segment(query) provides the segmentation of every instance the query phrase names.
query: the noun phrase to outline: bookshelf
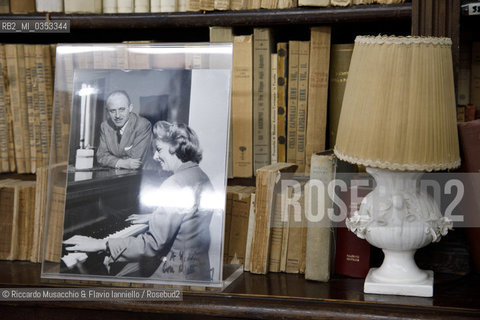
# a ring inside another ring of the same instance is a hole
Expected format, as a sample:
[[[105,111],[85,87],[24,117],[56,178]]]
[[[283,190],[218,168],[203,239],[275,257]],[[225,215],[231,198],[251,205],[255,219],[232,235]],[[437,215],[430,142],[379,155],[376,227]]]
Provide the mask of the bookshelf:
[[[103,317],[122,319],[155,319],[159,318],[180,319],[192,318],[211,319],[277,318],[281,313],[282,319],[346,319],[350,318],[361,319],[383,318],[396,319],[478,319],[480,315],[479,305],[480,293],[477,289],[480,284],[480,275],[474,275],[459,277],[448,275],[436,275],[436,282],[434,298],[426,298],[363,294],[363,279],[336,278],[327,283],[307,281],[301,275],[277,273],[271,273],[263,276],[245,273],[222,293],[202,292],[184,292],[184,300],[180,302],[152,302],[148,301],[136,302],[121,301],[95,302],[12,302],[0,304],[0,312],[10,315],[14,319],[27,318],[34,315],[39,318],[58,319],[65,316],[69,319],[99,319]],[[40,265],[24,262],[0,262],[0,286],[5,287],[48,287],[39,280]]]
[[[0,303],[0,311],[15,319],[35,317],[54,319],[66,318],[81,319],[98,319],[106,317],[149,319],[165,317],[183,319],[200,318],[204,319],[223,318],[271,318],[281,316],[286,319],[315,318],[344,319],[348,318],[429,319],[447,318],[454,319],[480,319],[480,275],[457,276],[436,274],[434,298],[426,298],[368,295],[363,293],[363,279],[351,279],[335,277],[328,283],[306,281],[302,275],[273,273],[262,276],[245,273],[223,293],[185,292],[182,303],[156,302],[42,302]],[[50,14],[48,19],[67,19],[71,21],[71,34],[2,34],[2,42],[8,43],[83,42],[116,42],[124,40],[137,40],[154,39],[160,41],[208,41],[208,26],[231,26],[237,29],[267,26],[275,28],[290,35],[298,32],[306,34],[308,26],[328,24],[333,26],[332,41],[338,43],[345,40],[352,41],[356,34],[368,33],[373,34],[386,33],[445,36],[452,36],[454,63],[457,70],[461,30],[480,25],[480,17],[460,17],[460,0],[413,0],[407,3],[387,6],[379,5],[358,6],[343,8],[338,7],[216,12],[80,15]],[[0,261],[0,287],[49,286],[39,280],[40,264]],[[25,15],[0,15],[0,19],[44,19],[45,14]],[[232,184],[254,184],[253,179],[235,179]],[[12,175],[0,175],[3,179]],[[92,36],[92,31],[99,31]]]

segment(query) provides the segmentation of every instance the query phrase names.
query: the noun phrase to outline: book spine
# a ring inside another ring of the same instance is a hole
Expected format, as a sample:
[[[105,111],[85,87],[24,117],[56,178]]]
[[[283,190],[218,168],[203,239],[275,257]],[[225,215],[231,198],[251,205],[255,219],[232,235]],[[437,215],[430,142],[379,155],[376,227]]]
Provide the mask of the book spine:
[[[3,104],[5,112],[6,132],[6,137],[8,149],[8,167],[3,167],[8,169],[11,173],[17,169],[15,159],[15,155],[14,134],[13,117],[11,111],[11,105],[10,90],[9,86],[12,84],[8,80],[9,84],[5,81],[0,84],[3,88],[4,95],[3,98]],[[4,45],[0,45],[0,71],[3,79],[8,79],[8,70],[7,59]]]
[[[161,0],[151,0],[150,3],[150,12],[153,13],[157,13],[161,12]]]
[[[270,164],[271,151],[270,150],[270,85],[270,56],[272,49],[272,41],[270,28],[254,28],[254,41],[253,48],[254,52],[253,73],[253,110],[254,130],[253,134],[254,144],[254,170],[256,170]]]
[[[30,165],[31,173],[36,173],[37,157],[36,143],[35,124],[35,111],[33,99],[33,95],[34,89],[33,80],[37,78],[32,75],[35,68],[35,45],[24,45],[25,63],[25,77],[26,99],[26,106],[28,117],[28,125],[30,156]]]
[[[36,0],[36,11],[39,12],[63,12],[63,0]]]
[[[347,6],[351,5],[352,0],[330,0],[330,4],[333,6]]]
[[[270,232],[270,250],[268,268],[268,272],[280,272],[280,268],[282,249],[282,242],[284,230],[286,233],[289,230],[285,230],[284,220],[283,222],[282,218],[282,202],[283,198],[281,192],[277,192],[275,196],[273,211],[272,216],[272,222]]]
[[[6,13],[6,14],[10,13],[10,7],[9,0],[0,0],[0,13]]]
[[[328,116],[328,121],[329,133],[328,138],[329,144],[329,148],[333,149],[336,141],[337,130],[343,99],[349,68],[351,58],[353,50],[353,44],[340,44],[336,45],[333,45],[331,51],[331,60],[329,74],[329,85]]]
[[[251,193],[250,200],[250,210],[249,214],[248,225],[246,241],[245,256],[244,271],[249,271],[250,269],[250,264],[251,250],[253,238],[253,236],[255,229],[255,217],[256,219],[255,210],[255,193]]]
[[[308,97],[308,111],[306,141],[306,163],[305,172],[310,172],[310,162],[312,154],[325,150],[328,89],[329,66],[330,60],[330,47],[331,27],[314,27],[311,29],[309,82]]]
[[[252,134],[253,130],[253,123],[252,119],[253,115],[252,102],[253,97],[252,82],[252,64],[253,60],[252,53],[252,36],[235,36],[234,41],[233,66],[232,81],[232,115],[233,121],[232,125],[233,129],[233,173],[234,177],[252,177],[253,171],[253,152],[252,147],[253,138]]]
[[[34,13],[35,11],[35,0],[10,0],[10,12],[16,14],[21,14]]]
[[[12,260],[12,242],[14,230],[17,226],[15,219],[14,210],[15,193],[13,187],[2,185],[0,180],[0,203],[2,204],[0,207],[0,217],[1,221],[0,226],[0,260]]]
[[[243,10],[247,9],[247,0],[231,0],[230,4],[231,10]]]
[[[200,10],[211,11],[215,10],[214,9],[214,0],[200,0]]]
[[[295,163],[296,161],[297,122],[298,98],[298,79],[299,45],[299,41],[290,41],[289,46],[288,83],[288,104],[287,109],[288,113],[287,118],[288,125],[287,130],[287,162],[291,163]]]
[[[326,7],[330,5],[330,0],[298,0],[298,6],[313,6],[322,7]]]
[[[149,13],[150,11],[150,0],[135,0],[134,3],[134,12],[137,13]]]
[[[20,87],[20,82],[24,81],[20,78],[19,65],[20,63],[24,63],[23,56],[23,46],[13,44],[11,45],[5,45],[5,49],[8,69],[8,73],[10,94],[11,101],[10,106],[10,112],[13,118],[14,145],[15,149],[15,160],[18,173],[27,173],[26,166],[24,148],[24,139],[25,137],[23,133],[21,104],[22,102],[22,93]],[[18,52],[20,47],[22,47],[22,53]]]
[[[305,156],[306,134],[307,103],[308,93],[308,82],[309,60],[309,41],[303,41],[299,43],[299,65],[297,107],[297,117],[296,128],[297,132],[296,137],[296,160],[295,162],[298,166],[298,172],[303,173],[305,170]]]
[[[235,227],[230,229],[229,240],[229,247],[228,262],[234,264],[245,264],[245,257],[248,227],[251,198],[251,193],[249,188],[235,192],[232,197],[232,210],[231,225]]]
[[[478,41],[472,43],[472,50],[471,73],[471,78],[470,99],[470,103],[476,106],[480,106],[480,42]]]
[[[309,280],[326,281],[330,280],[330,275],[332,256],[332,228],[327,211],[333,204],[331,199],[328,194],[328,185],[334,178],[334,167],[335,159],[332,152],[313,155],[311,161],[310,176],[310,180],[306,187],[305,215],[307,219],[307,232],[305,278]],[[316,217],[324,217],[321,219],[316,219]]]
[[[277,81],[278,77],[278,54],[271,54],[271,65],[270,82],[271,84],[270,101],[271,110],[270,114],[271,124],[270,123],[271,135],[270,143],[271,149],[271,157],[270,161],[273,165],[278,162],[278,149],[277,142],[278,138],[277,111],[277,105],[278,85]]]
[[[103,0],[103,13],[108,13],[106,14],[114,13],[118,13],[118,9],[117,0]]]
[[[230,10],[230,1],[226,0],[214,0],[214,9],[217,10],[225,11],[226,10]]]
[[[344,222],[337,228],[336,254],[335,261],[335,273],[346,276],[358,278],[365,278],[369,270],[370,262],[370,244],[364,239],[360,239],[352,232],[347,229]],[[373,190],[370,188],[359,188],[356,186],[351,186],[347,192],[342,193],[343,202],[347,205],[347,216],[351,217],[355,211],[359,209],[362,199]]]
[[[6,84],[6,79],[4,76],[3,70],[6,63],[5,57],[4,46],[0,44],[0,172],[9,172],[9,149],[8,140],[9,136],[8,129],[8,119],[7,108],[9,108],[9,104],[7,102],[6,92],[8,89],[5,84]]]
[[[66,14],[77,13],[89,13],[98,14],[102,13],[103,0],[85,0],[81,1],[75,0],[64,0],[64,10]]]
[[[287,131],[287,87],[288,65],[288,45],[285,41],[277,44],[278,63],[277,70],[278,75],[277,86],[277,157],[278,162],[286,162]]]
[[[200,10],[200,0],[186,0],[186,11],[191,12],[201,11]]]
[[[161,12],[176,12],[177,10],[177,4],[176,0],[161,0]],[[200,10],[195,10],[198,11]]]

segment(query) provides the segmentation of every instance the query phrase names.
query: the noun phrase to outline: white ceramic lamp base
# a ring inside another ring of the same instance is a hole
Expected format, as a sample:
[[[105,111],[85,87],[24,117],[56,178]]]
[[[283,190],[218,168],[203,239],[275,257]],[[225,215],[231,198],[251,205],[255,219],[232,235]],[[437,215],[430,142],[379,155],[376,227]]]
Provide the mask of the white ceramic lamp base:
[[[429,270],[425,271],[427,275],[425,280],[414,283],[399,283],[384,281],[379,281],[372,275],[379,269],[375,268],[371,268],[365,280],[364,285],[364,292],[367,293],[381,294],[402,295],[410,296],[431,297],[433,296],[433,284],[434,280],[433,271]]]
[[[364,293],[371,293],[429,297],[433,296],[433,272],[419,269],[414,260],[415,251],[433,242],[438,241],[452,228],[452,222],[442,216],[437,205],[429,195],[419,189],[419,180],[422,172],[404,172],[381,169],[367,168],[367,172],[375,178],[378,186],[363,200],[359,211],[346,221],[347,227],[359,237],[365,239],[371,244],[383,250],[385,258],[380,268],[370,270],[364,285]]]

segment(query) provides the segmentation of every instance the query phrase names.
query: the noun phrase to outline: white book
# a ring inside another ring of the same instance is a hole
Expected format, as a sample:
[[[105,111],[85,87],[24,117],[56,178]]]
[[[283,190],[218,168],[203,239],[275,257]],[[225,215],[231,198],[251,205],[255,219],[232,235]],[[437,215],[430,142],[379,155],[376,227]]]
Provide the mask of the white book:
[[[161,0],[151,0],[150,3],[150,11],[151,13],[155,13],[162,12],[161,9]]]
[[[176,12],[176,0],[161,0],[161,12]]]
[[[118,13],[133,13],[134,11],[134,0],[117,0]]]
[[[277,53],[271,53],[271,68],[270,72],[271,80],[271,99],[270,103],[271,109],[271,128],[270,126],[271,132],[271,163],[274,164],[278,162],[277,134],[278,130],[277,125],[277,87],[278,75],[277,71],[278,55]]]
[[[63,0],[36,0],[36,11],[39,12],[63,12]]]
[[[180,12],[187,12],[187,0],[178,0],[178,6],[177,11]]]
[[[325,7],[330,5],[330,0],[298,0],[298,6],[314,6]]]
[[[117,0],[103,0],[103,13],[118,13]]]
[[[66,14],[75,13],[92,13],[97,14],[102,13],[102,0],[84,0],[80,1],[76,0],[64,0],[64,10]]]
[[[247,238],[246,247],[244,266],[244,271],[249,271],[250,259],[252,242],[253,236],[255,229],[255,193],[252,193],[251,196],[250,210],[248,222]]]
[[[134,12],[137,13],[146,13],[150,12],[150,0],[135,0]]]

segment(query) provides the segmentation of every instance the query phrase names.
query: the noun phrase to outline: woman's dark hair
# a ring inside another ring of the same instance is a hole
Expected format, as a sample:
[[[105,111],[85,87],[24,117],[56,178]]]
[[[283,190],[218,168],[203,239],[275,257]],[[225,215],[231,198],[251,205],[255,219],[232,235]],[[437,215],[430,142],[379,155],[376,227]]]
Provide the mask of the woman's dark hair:
[[[166,121],[159,121],[153,126],[154,144],[157,139],[167,143],[170,145],[169,153],[176,155],[182,162],[192,161],[198,164],[202,159],[202,151],[200,147],[198,138],[195,132],[185,124],[172,124]]]

